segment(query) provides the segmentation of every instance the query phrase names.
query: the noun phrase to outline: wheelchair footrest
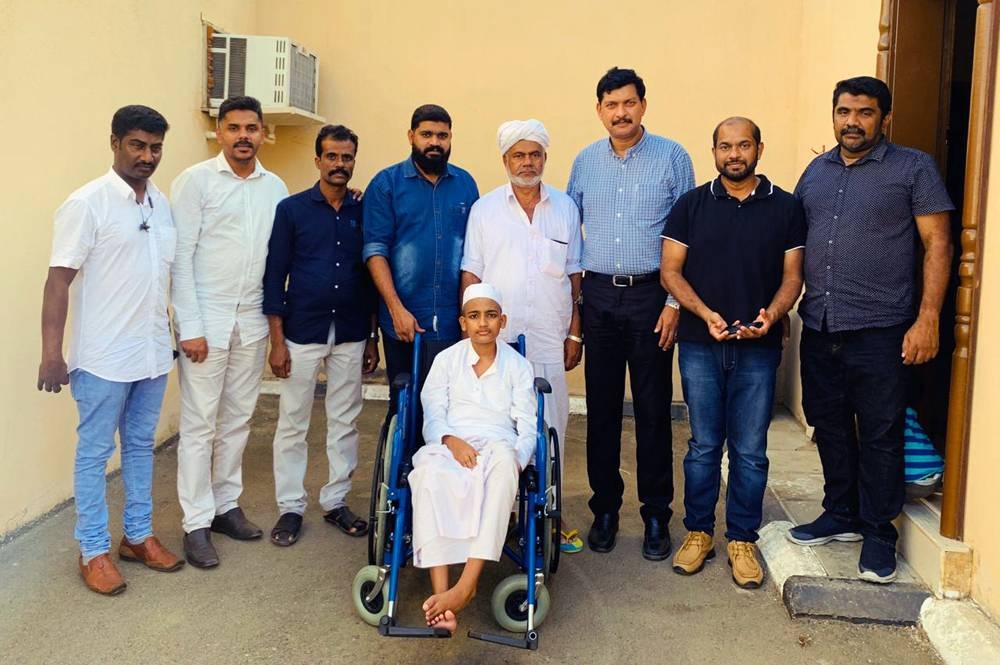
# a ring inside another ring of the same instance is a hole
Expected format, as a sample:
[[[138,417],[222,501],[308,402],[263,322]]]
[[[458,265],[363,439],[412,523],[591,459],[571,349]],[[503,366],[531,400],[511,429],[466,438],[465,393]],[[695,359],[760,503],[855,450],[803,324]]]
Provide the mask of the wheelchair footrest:
[[[393,620],[387,617],[383,617],[379,624],[378,629],[379,634],[383,636],[396,637],[425,638],[450,638],[451,634],[446,628],[424,627],[409,627],[396,625]]]
[[[523,637],[515,637],[485,633],[469,630],[467,636],[470,638],[502,645],[531,650],[538,650],[538,635],[537,630],[528,631]]]

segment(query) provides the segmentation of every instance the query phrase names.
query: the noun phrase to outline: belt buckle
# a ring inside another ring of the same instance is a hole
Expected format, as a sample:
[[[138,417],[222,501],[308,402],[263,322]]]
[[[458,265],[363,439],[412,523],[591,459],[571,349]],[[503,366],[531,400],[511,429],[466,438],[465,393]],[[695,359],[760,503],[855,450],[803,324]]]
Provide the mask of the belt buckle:
[[[613,286],[621,288],[629,287],[633,286],[633,275],[612,275],[612,282]]]

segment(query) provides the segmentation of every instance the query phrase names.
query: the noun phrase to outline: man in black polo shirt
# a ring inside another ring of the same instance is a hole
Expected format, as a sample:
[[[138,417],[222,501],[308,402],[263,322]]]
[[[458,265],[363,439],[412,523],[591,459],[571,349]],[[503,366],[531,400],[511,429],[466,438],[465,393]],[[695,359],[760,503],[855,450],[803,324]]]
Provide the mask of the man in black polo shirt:
[[[324,519],[351,536],[363,536],[368,524],[350,511],[345,501],[357,461],[358,437],[356,422],[362,407],[361,374],[373,372],[378,363],[375,291],[361,257],[363,244],[362,207],[347,188],[354,169],[358,138],[348,127],[324,125],[315,141],[315,163],[321,177],[314,187],[284,199],[277,207],[264,276],[264,311],[269,321],[271,345],[269,363],[275,375],[282,379],[278,421],[273,446],[276,495],[280,516],[270,535],[274,544],[287,547],[297,541],[307,500],[304,482],[307,460],[307,436],[317,373],[322,367],[327,377],[326,403],[329,480],[320,491],[319,502],[325,512]]]
[[[719,177],[681,196],[664,224],[661,278],[664,286],[683,306],[678,329],[679,363],[692,434],[685,460],[684,523],[688,533],[673,561],[673,570],[686,576],[700,572],[706,560],[714,557],[715,507],[720,493],[722,444],[729,446],[729,473],[726,500],[727,552],[734,582],[744,588],[758,588],[764,578],[756,549],[768,469],[766,442],[782,345],[782,319],[800,296],[805,225],[801,207],[794,197],[754,172],[763,148],[759,128],[749,119],[734,117],[719,123],[713,134],[713,153]]]
[[[892,523],[904,504],[904,441],[906,366],[925,362],[937,355],[939,315],[949,278],[951,250],[949,212],[954,208],[932,158],[925,153],[889,143],[883,135],[891,119],[891,94],[885,83],[868,76],[839,81],[833,93],[833,126],[838,146],[812,160],[795,188],[806,212],[808,230],[804,264],[806,291],[798,311],[802,319],[801,366],[804,412],[814,432],[825,475],[823,513],[815,521],[790,529],[788,539],[803,546],[864,539],[859,562],[859,578],[885,584],[895,579],[897,533]],[[924,249],[921,294],[915,282],[918,238]]]

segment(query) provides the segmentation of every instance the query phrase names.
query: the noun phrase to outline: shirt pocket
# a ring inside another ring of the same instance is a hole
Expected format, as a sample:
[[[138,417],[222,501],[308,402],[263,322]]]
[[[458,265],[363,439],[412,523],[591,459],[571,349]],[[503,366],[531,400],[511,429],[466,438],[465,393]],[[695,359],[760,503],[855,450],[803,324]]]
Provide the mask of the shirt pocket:
[[[463,201],[451,204],[448,208],[448,219],[453,232],[456,236],[460,236],[464,240],[467,222],[470,210],[470,206]]]
[[[547,275],[554,278],[560,279],[565,276],[566,261],[568,252],[568,243],[559,240],[548,238],[544,238],[542,242],[540,261],[542,272]]]
[[[177,239],[176,229],[169,227],[157,227],[157,235],[158,247],[161,260],[166,262],[168,265],[174,263],[176,249]]]

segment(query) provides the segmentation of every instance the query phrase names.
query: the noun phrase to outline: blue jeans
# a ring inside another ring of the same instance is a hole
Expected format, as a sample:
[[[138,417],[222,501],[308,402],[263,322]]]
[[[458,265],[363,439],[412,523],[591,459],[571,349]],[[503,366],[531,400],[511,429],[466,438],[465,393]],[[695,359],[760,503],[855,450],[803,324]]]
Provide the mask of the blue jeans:
[[[762,518],[762,503],[769,465],[766,454],[767,432],[771,418],[776,373],[781,357],[781,349],[742,342],[703,343],[682,341],[679,345],[679,362],[684,396],[687,404],[692,435],[684,462],[685,486],[684,490],[685,526],[687,530],[714,534],[715,510],[720,490],[723,444],[727,443],[729,454],[729,472],[726,501],[727,540],[756,542]]]
[[[803,407],[808,423],[815,427],[815,438],[824,473],[824,509],[850,528],[859,528],[864,537],[879,540],[890,547],[896,543],[898,535],[892,522],[901,512],[905,496],[904,473],[904,430],[908,369],[901,360],[902,341],[909,325],[833,333],[803,328],[800,348]]]
[[[74,490],[77,515],[75,533],[83,557],[92,557],[110,551],[111,541],[108,525],[108,510],[106,500],[106,466],[115,449],[115,433],[117,429],[121,443],[121,466],[125,494],[123,524],[124,536],[134,543],[152,535],[152,482],[154,438],[168,375],[132,382],[117,382],[105,380],[78,368],[70,374],[70,387],[79,412],[78,438],[74,471]]]

